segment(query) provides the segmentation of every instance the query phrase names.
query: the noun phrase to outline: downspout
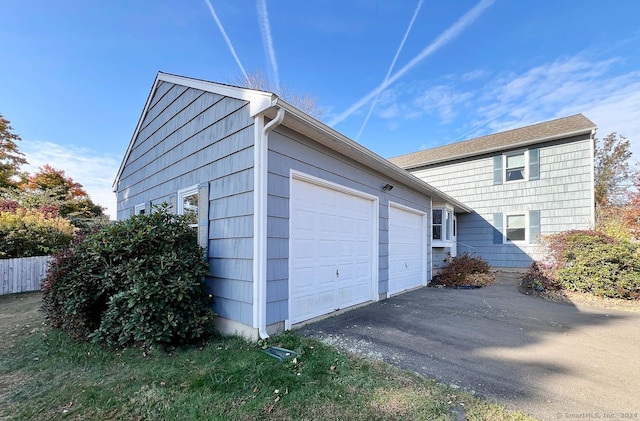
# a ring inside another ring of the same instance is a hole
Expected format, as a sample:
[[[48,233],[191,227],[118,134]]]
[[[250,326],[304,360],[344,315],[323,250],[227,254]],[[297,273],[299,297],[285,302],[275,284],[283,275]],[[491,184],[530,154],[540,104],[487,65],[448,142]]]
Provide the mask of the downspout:
[[[257,305],[258,332],[261,339],[267,339],[269,336],[266,330],[266,293],[267,271],[267,195],[268,191],[267,187],[268,169],[268,136],[270,132],[283,122],[285,114],[285,110],[279,107],[276,117],[263,127],[259,143],[255,146],[260,149],[257,151],[258,157],[256,164],[256,185],[253,187],[258,191],[257,200],[254,210],[257,216],[255,219],[257,223],[254,232],[257,236],[257,253],[254,253],[254,259],[257,259],[255,283],[257,282]]]

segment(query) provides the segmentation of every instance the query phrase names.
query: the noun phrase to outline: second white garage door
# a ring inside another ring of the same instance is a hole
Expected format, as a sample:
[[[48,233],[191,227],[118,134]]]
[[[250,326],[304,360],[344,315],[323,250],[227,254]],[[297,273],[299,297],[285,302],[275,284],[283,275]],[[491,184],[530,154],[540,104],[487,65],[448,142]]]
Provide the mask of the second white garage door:
[[[398,205],[391,204],[389,210],[389,294],[394,294],[426,284],[426,234],[425,213]]]
[[[323,184],[309,178],[301,179],[293,177],[291,181],[290,212],[290,231],[289,318],[291,325],[344,308],[372,300],[374,276],[374,257],[377,253],[374,247],[374,229],[377,225],[375,207],[377,202],[372,197],[333,185]]]

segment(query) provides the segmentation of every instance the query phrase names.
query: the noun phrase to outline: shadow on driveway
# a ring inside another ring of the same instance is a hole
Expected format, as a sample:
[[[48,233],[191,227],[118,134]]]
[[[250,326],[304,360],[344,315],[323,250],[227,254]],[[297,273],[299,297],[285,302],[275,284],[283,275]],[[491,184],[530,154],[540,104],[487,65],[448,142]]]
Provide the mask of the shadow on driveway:
[[[485,398],[543,419],[590,418],[623,418],[625,414],[635,414],[640,420],[640,314],[584,307],[548,301],[518,293],[516,274],[499,273],[496,285],[474,290],[442,289],[425,287],[299,328],[298,333],[364,356],[376,358],[450,385],[462,388]]]

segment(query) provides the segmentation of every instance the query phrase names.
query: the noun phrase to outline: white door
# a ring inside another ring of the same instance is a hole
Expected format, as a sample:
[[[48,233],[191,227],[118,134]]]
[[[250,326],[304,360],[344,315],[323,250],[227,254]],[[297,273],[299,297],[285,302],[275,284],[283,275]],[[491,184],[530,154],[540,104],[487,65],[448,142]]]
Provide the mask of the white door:
[[[373,298],[373,284],[374,258],[374,217],[375,201],[365,196],[356,195],[348,190],[335,188],[296,178],[291,178],[290,227],[289,323],[294,324],[344,308],[368,301]]]
[[[397,205],[391,204],[389,211],[389,283],[388,294],[394,294],[426,284],[426,232],[425,213]]]

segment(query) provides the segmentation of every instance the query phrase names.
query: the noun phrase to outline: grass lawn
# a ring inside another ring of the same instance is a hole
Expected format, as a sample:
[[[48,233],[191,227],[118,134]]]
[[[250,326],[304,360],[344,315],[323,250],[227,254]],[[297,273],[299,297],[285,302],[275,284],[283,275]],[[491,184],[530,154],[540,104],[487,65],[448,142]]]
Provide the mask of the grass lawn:
[[[41,296],[37,293],[0,297],[0,419],[50,420],[63,419],[104,420],[183,420],[245,420],[262,419],[285,420],[381,420],[394,419],[457,420],[452,408],[464,408],[468,420],[528,420],[526,416],[480,400],[472,396],[377,361],[363,359],[291,333],[270,339],[272,344],[296,351],[299,355],[295,360],[280,362],[262,352],[257,346],[235,337],[217,337],[195,346],[165,351],[157,350],[147,354],[132,348],[117,352],[106,350],[96,345],[72,343],[66,336],[45,326],[39,308]]]

